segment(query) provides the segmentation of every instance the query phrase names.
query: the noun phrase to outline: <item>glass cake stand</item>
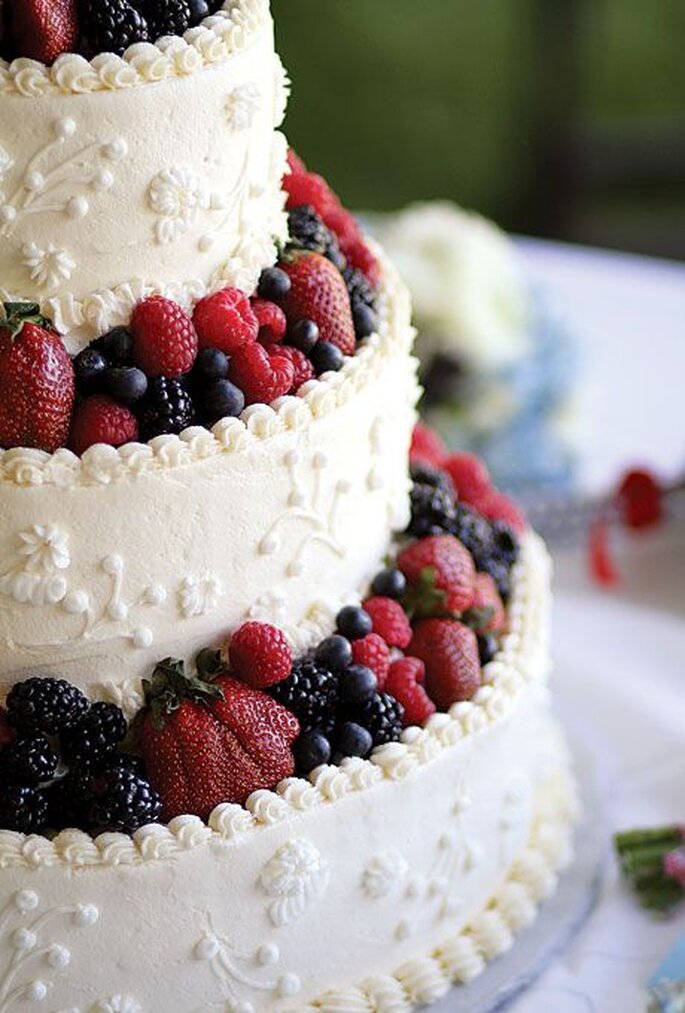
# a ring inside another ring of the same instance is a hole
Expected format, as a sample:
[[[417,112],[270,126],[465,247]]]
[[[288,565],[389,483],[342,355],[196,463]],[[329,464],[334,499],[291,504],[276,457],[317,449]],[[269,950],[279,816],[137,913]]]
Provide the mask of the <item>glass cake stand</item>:
[[[570,738],[582,807],[581,819],[576,829],[574,862],[561,876],[557,890],[542,906],[535,922],[528,928],[517,934],[511,950],[491,963],[480,977],[468,986],[457,986],[430,1008],[432,1013],[489,1013],[507,1008],[541,974],[556,955],[567,946],[589,916],[597,900],[610,838],[597,772],[589,747],[579,735],[573,735],[573,729]]]

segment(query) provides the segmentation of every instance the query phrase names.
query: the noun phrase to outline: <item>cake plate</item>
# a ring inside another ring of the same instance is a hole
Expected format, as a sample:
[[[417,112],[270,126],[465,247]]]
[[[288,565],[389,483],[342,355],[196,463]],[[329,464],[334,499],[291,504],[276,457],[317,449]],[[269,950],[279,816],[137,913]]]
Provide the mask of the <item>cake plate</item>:
[[[492,962],[471,985],[455,987],[442,999],[431,1007],[431,1013],[487,1013],[508,1008],[544,971],[556,955],[568,945],[587,919],[598,898],[610,836],[598,774],[590,746],[583,735],[573,733],[571,728],[570,740],[582,809],[574,840],[575,856],[572,865],[561,875],[557,890],[541,907],[537,918],[533,924],[516,935],[512,949]]]

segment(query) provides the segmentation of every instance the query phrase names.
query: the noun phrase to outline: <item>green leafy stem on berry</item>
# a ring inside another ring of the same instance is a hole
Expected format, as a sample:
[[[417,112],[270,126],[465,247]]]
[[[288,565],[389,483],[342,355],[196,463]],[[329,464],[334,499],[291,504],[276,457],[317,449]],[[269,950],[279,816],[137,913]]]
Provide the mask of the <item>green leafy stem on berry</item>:
[[[143,680],[143,691],[146,704],[150,711],[154,727],[159,731],[164,725],[165,717],[179,709],[185,699],[197,704],[207,706],[215,701],[224,699],[224,694],[221,688],[205,678],[195,675],[186,674],[184,662],[177,659],[167,658],[157,664],[150,680]]]
[[[18,336],[25,324],[32,323],[43,328],[52,330],[52,322],[41,314],[39,304],[27,302],[4,302],[3,307],[5,318],[2,324],[4,330],[8,331],[12,340]]]
[[[428,618],[460,618],[460,614],[447,608],[447,593],[437,586],[437,569],[433,566],[426,566],[420,572],[418,581],[408,586],[401,600],[402,606],[412,622]]]

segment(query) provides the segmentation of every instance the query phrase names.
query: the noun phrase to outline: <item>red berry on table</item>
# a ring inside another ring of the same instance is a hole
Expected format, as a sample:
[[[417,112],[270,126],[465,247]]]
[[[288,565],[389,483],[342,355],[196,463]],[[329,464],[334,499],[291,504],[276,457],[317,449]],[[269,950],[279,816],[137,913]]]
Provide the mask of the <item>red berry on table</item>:
[[[399,602],[388,597],[376,596],[365,601],[362,606],[371,618],[373,625],[373,632],[381,636],[389,647],[406,648],[411,639],[412,632],[408,617]]]
[[[261,344],[255,342],[246,345],[233,354],[230,361],[229,378],[243,393],[247,404],[263,403],[268,404],[277,398],[287,394],[292,388],[295,374],[293,365],[287,357],[277,353],[272,354]]]
[[[349,294],[345,282],[337,268],[327,258],[315,253],[305,253],[296,256],[291,260],[280,265],[291,279],[291,290],[282,302],[289,322],[293,325],[303,319],[311,320],[317,325],[321,341],[336,345],[345,356],[354,354],[356,341]]]
[[[505,609],[493,578],[489,573],[477,573],[475,577],[475,586],[474,597],[469,612],[478,622],[470,624],[480,633],[500,633],[504,628],[506,621]]]
[[[492,493],[492,485],[489,473],[483,461],[475,455],[465,452],[449,454],[442,462],[441,466],[449,475],[459,499],[478,510],[482,498]]]
[[[139,431],[137,419],[129,409],[104,395],[93,395],[79,403],[74,412],[69,443],[70,449],[79,456],[93,444],[106,444],[116,447],[138,439]]]
[[[390,663],[390,653],[387,644],[377,633],[373,632],[352,642],[352,652],[354,664],[365,666],[373,671],[377,679],[379,692],[384,689]]]
[[[31,304],[5,304],[7,318],[0,323],[0,447],[6,449],[17,447],[37,448],[52,453],[67,443],[75,392],[75,378],[73,364],[58,335],[50,329],[49,322],[38,314],[38,308]]]
[[[251,308],[258,321],[259,326],[258,339],[264,345],[276,344],[282,342],[287,330],[287,320],[285,314],[281,308],[273,302],[263,299],[257,298],[251,300]]]
[[[437,610],[459,613],[469,608],[473,600],[475,584],[475,569],[472,557],[463,545],[453,535],[434,535],[413,542],[397,556],[397,565],[411,586],[420,591],[423,584],[431,585],[426,589],[432,593],[438,592]]]
[[[150,377],[164,376],[170,378],[176,378],[189,371],[195,362],[198,349],[198,338],[191,318],[182,307],[173,301],[162,296],[152,296],[137,304],[133,312],[130,327],[133,338],[133,356],[135,364]]]
[[[196,305],[192,319],[197,332],[200,347],[218,348],[229,356],[248,344],[256,341],[259,331],[259,322],[248,297],[240,289],[227,288],[203,298]]]
[[[422,660],[426,667],[426,692],[440,710],[447,710],[455,702],[469,700],[481,685],[481,672],[477,639],[473,630],[458,621],[447,619],[433,618],[421,621],[416,628],[409,649],[410,654]]]
[[[273,357],[279,355],[285,357],[292,364],[294,372],[294,378],[289,393],[295,394],[304,383],[315,378],[315,371],[312,362],[307,358],[303,352],[289,345],[276,345],[270,353]]]
[[[76,0],[9,0],[6,4],[5,18],[9,29],[9,47],[13,55],[29,58],[49,65],[61,54],[75,50],[78,39],[78,21]]]
[[[404,710],[403,721],[404,726],[423,725],[436,710],[436,705],[429,697],[423,685],[425,678],[425,666],[420,659],[409,657],[398,659],[391,664],[385,687],[387,693],[394,697],[402,704]]]
[[[663,491],[660,483],[654,474],[645,469],[632,469],[625,474],[620,483],[616,496],[621,518],[628,527],[635,529],[646,528],[657,524],[663,519]]]
[[[442,463],[447,454],[447,448],[437,433],[422,422],[418,422],[414,427],[410,451],[410,460],[412,464],[421,464],[436,468],[442,467]]]
[[[244,624],[231,636],[229,643],[229,656],[231,673],[241,680],[254,688],[264,689],[288,678],[292,668],[292,651],[282,630],[269,624],[251,621]]]

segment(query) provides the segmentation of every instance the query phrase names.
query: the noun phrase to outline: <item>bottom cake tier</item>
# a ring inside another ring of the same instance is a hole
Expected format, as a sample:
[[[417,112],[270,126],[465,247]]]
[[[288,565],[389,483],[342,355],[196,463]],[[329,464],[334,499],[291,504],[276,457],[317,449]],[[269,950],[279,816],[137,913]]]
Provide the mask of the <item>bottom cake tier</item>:
[[[132,837],[107,833],[94,840],[81,831],[63,831],[55,839],[0,833],[0,1011],[43,1007],[52,1013],[198,1011],[309,1011],[398,1013],[438,999],[453,982],[468,982],[511,944],[514,933],[534,918],[537,904],[554,889],[557,871],[569,860],[576,803],[573,779],[563,737],[551,713],[547,686],[548,650],[549,562],[542,543],[530,533],[523,538],[510,607],[510,629],[497,656],[484,670],[484,684],[474,698],[430,719],[424,729],[407,728],[402,740],[376,749],[370,760],[351,759],[313,771],[309,781],[292,777],[273,791],[255,791],[246,806],[219,805],[207,824],[191,816],[143,828]]]

